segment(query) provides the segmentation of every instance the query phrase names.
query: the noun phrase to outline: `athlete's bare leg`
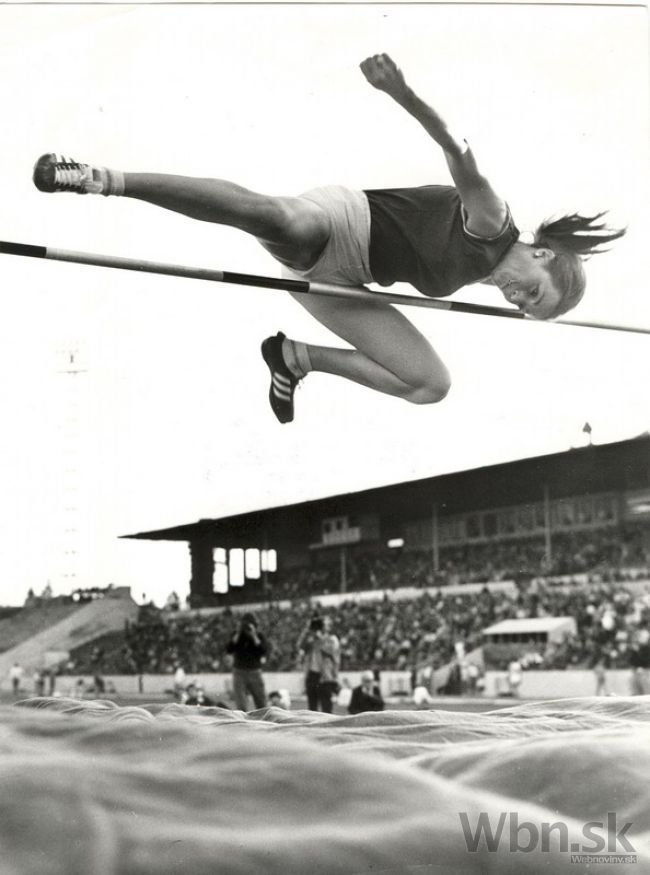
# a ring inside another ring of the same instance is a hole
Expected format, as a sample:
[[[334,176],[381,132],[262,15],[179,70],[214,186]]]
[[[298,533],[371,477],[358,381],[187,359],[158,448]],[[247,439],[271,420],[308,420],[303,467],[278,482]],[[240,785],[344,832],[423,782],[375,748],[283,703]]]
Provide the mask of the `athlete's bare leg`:
[[[297,197],[287,197],[262,195],[225,180],[210,178],[198,178],[165,174],[125,173],[124,178],[124,196],[144,201],[166,209],[181,213],[193,219],[232,226],[254,236],[277,259],[298,269],[306,269],[314,263],[329,238],[329,220],[325,211],[311,201]]]
[[[342,376],[367,387],[420,404],[434,403],[443,399],[449,390],[451,381],[448,370],[429,342],[406,317],[392,306],[379,301],[375,303],[343,300],[296,294],[294,298],[322,324],[354,348],[350,350],[306,344],[311,370]]]
[[[56,156],[51,154],[40,157],[34,172],[34,182],[42,191],[78,191],[120,195],[143,201],[197,220],[231,226],[254,236],[279,261],[297,270],[305,270],[314,265],[329,239],[330,223],[328,215],[318,204],[300,197],[283,197],[262,195],[225,180],[153,173],[123,173],[71,162],[57,163]],[[448,370],[435,351],[419,331],[394,307],[384,304],[299,296],[295,298],[321,323],[352,346],[352,350],[298,344],[284,340],[283,354],[291,371],[299,378],[311,369],[347,378],[364,386],[417,403],[433,403],[445,397],[450,385]]]
[[[449,387],[449,374],[442,361],[422,334],[397,309],[382,303],[353,302],[295,295],[295,299],[326,327],[353,346],[353,350],[307,345],[311,369],[347,378],[370,388],[417,403],[432,403],[445,397]],[[194,219],[228,225],[253,235],[279,261],[299,270],[311,267],[326,244],[329,234],[329,219],[321,207],[307,199],[261,195],[225,180],[156,174],[126,173],[124,195],[184,214]]]

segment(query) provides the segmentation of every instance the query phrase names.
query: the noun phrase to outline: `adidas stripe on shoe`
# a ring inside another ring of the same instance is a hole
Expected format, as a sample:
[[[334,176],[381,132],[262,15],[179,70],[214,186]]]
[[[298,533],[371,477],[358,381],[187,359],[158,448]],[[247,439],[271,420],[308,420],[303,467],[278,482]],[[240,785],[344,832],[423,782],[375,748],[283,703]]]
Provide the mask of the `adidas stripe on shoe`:
[[[282,346],[285,336],[281,331],[276,336],[265,339],[261,346],[262,355],[269,369],[271,376],[271,382],[269,390],[269,401],[276,418],[283,424],[293,421],[294,415],[294,394],[299,381],[291,372],[285,362],[282,352]]]

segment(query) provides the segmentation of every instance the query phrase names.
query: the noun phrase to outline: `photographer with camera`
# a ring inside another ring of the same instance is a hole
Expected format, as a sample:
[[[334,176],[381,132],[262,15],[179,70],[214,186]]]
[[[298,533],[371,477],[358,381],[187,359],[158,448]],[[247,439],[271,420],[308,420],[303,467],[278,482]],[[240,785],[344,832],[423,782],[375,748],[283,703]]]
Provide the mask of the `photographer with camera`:
[[[247,711],[248,694],[252,696],[256,710],[266,706],[266,695],[263,675],[261,667],[264,659],[268,652],[268,646],[265,636],[258,629],[257,619],[254,614],[249,612],[242,616],[240,626],[226,646],[226,652],[234,657],[233,678],[233,693],[237,709]]]
[[[306,671],[305,687],[309,709],[315,711],[321,710],[326,713],[332,713],[334,698],[339,690],[338,674],[340,661],[340,646],[338,638],[331,631],[331,617],[317,615],[313,617],[299,638],[298,647],[304,658]]]

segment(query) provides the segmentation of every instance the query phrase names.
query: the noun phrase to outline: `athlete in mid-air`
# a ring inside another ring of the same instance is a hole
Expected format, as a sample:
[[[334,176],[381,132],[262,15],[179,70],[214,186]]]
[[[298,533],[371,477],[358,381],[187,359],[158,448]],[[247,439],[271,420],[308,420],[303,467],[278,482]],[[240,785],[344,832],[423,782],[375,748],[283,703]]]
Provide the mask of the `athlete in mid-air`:
[[[438,113],[416,96],[391,58],[383,53],[365,60],[360,67],[370,85],[386,93],[419,122],[444,152],[454,184],[383,190],[356,191],[340,186],[317,187],[295,198],[261,195],[224,180],[149,173],[128,173],[63,159],[51,153],[41,156],[34,167],[34,183],[43,192],[68,191],[130,197],[203,221],[232,226],[252,235],[282,264],[288,276],[352,286],[375,282],[383,286],[405,281],[427,296],[444,297],[471,283],[498,285],[506,300],[534,319],[552,319],[575,307],[585,291],[582,257],[598,253],[602,245],[621,237],[625,231],[606,228],[602,213],[589,217],[573,214],[540,224],[531,245],[522,241],[506,204],[482,173],[467,142],[454,136]],[[316,346],[287,338],[281,333],[262,342],[262,353],[271,372],[270,403],[280,423],[293,421],[295,385],[313,370],[344,377],[365,386],[421,405],[443,400],[451,387],[449,371],[429,342],[402,313],[389,304],[295,294],[296,301],[353,349]]]

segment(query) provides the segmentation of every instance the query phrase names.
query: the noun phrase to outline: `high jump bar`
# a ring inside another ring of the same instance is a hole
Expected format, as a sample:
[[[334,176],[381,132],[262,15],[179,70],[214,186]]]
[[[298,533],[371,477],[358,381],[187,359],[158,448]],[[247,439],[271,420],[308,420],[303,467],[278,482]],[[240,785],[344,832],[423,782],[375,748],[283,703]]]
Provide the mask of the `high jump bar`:
[[[179,277],[284,291],[295,293],[317,295],[375,303],[382,302],[392,304],[523,320],[540,324],[541,320],[531,319],[517,309],[479,305],[466,302],[372,291],[363,286],[346,286],[328,283],[276,278],[225,271],[75,251],[20,243],[0,241],[0,254],[13,255]],[[650,334],[650,327],[570,320],[548,321],[544,324],[562,325],[646,334]]]

